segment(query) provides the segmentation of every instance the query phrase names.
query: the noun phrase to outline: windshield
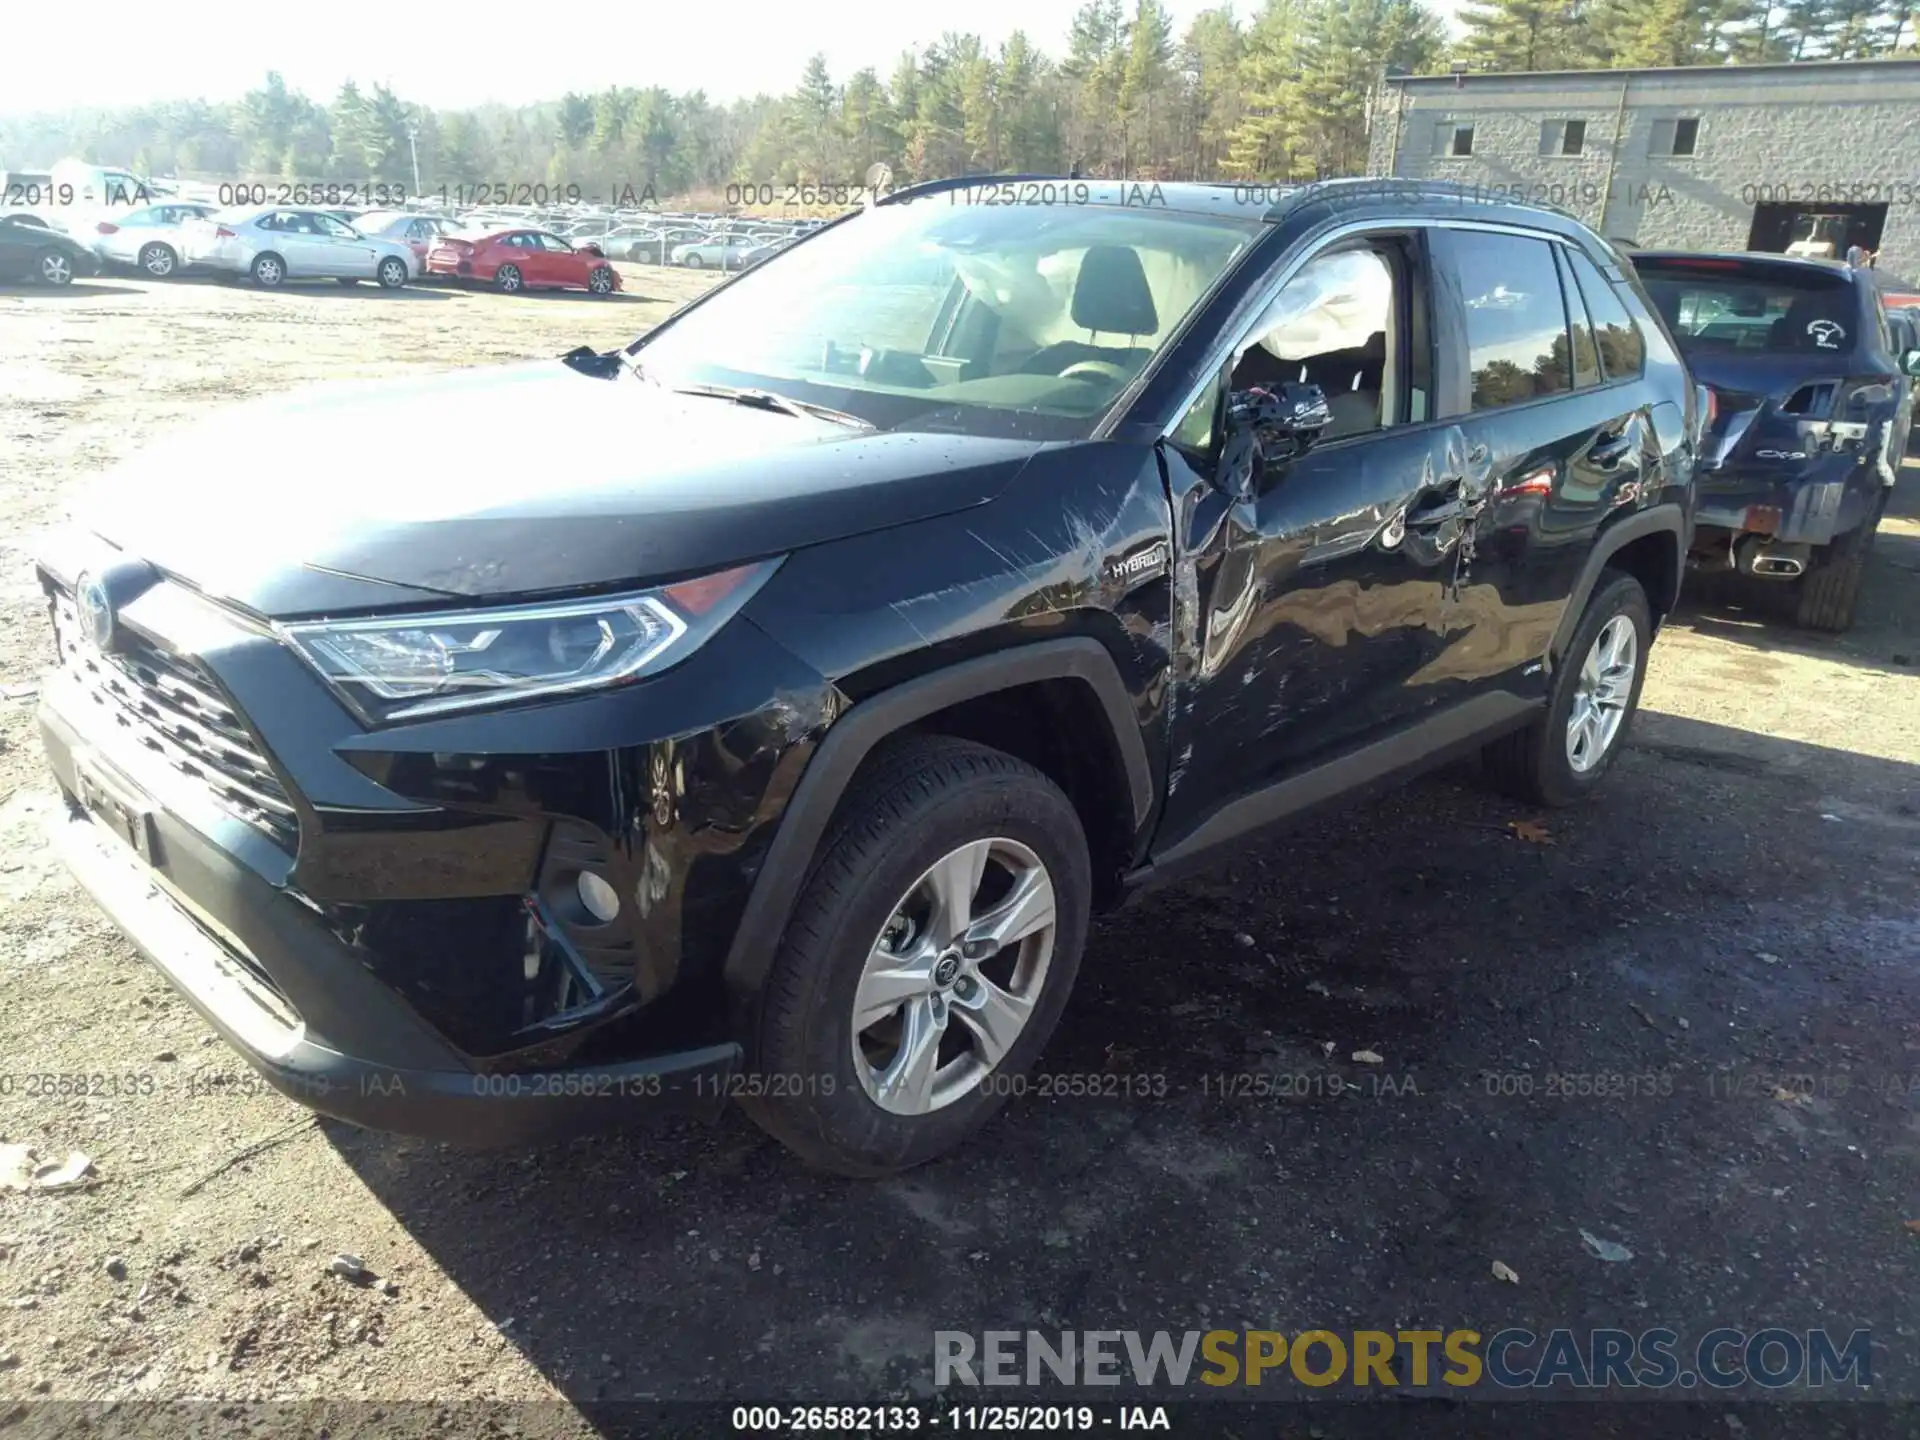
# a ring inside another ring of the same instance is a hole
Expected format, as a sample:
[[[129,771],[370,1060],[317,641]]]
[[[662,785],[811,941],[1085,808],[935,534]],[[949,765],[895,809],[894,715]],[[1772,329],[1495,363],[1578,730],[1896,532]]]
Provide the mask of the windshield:
[[[1101,205],[983,206],[933,197],[913,203],[882,205],[782,251],[636,347],[644,377],[670,387],[704,384],[758,388],[848,412],[883,429],[930,428],[1042,438],[1070,438],[1086,434],[1262,229],[1256,218]]]
[[[1803,277],[1668,270],[1641,265],[1638,275],[1685,353],[1740,351],[1775,353],[1851,350],[1855,308],[1851,288],[1843,276],[1820,274],[1811,267]]]

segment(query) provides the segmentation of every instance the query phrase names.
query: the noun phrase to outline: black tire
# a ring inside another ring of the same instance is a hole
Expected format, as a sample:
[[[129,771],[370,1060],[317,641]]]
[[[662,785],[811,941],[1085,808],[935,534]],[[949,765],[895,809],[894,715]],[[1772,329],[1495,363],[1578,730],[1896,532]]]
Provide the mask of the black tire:
[[[810,1165],[843,1175],[875,1178],[923,1164],[962,1143],[1006,1101],[1009,1082],[1031,1067],[1055,1027],[1077,972],[1090,912],[1091,869],[1084,832],[1071,802],[1044,773],[1003,752],[949,737],[916,737],[894,744],[870,761],[830,830],[781,941],[746,1037],[749,1071],[769,1081],[762,1093],[741,1102],[755,1122]],[[904,897],[937,860],[972,841],[1003,836],[1036,854],[1054,887],[1055,925],[1052,955],[1026,1023],[984,1083],[926,1114],[902,1115],[885,1110],[869,1096],[854,1068],[854,998],[869,953]]]
[[[1883,489],[1871,512],[1861,524],[1836,539],[1829,547],[1815,551],[1811,568],[1794,583],[1795,598],[1794,619],[1798,627],[1830,633],[1844,633],[1854,624],[1858,599],[1877,530],[1885,508],[1887,492]]]
[[[179,268],[179,258],[177,252],[170,246],[160,242],[152,242],[140,248],[138,255],[138,265],[143,272],[155,278],[168,278],[177,273]]]
[[[407,263],[395,256],[389,256],[381,261],[377,268],[376,278],[382,288],[394,289],[404,287],[408,280]]]
[[[515,294],[522,293],[524,289],[524,282],[522,274],[518,267],[511,264],[503,264],[495,272],[494,283],[497,288],[506,293]]]
[[[257,256],[249,269],[253,283],[263,288],[278,288],[286,280],[286,266],[283,258],[272,252],[265,252]]]
[[[1598,787],[1625,746],[1645,678],[1652,631],[1651,607],[1640,582],[1628,573],[1604,570],[1555,673],[1546,708],[1530,725],[1492,741],[1482,749],[1483,769],[1498,788],[1519,800],[1536,806],[1561,807],[1580,801]],[[1603,628],[1616,616],[1629,616],[1636,633],[1635,668],[1622,719],[1606,749],[1589,769],[1576,772],[1568,755],[1567,733],[1583,665]]]

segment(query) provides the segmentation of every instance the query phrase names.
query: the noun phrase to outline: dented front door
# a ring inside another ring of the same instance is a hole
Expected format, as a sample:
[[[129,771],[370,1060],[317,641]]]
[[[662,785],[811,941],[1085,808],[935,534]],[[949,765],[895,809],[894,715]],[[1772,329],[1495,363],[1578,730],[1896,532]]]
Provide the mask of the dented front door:
[[[1176,513],[1175,668],[1169,796],[1156,848],[1169,848],[1198,826],[1211,809],[1416,719],[1439,698],[1424,678],[1445,647],[1447,604],[1476,499],[1469,444],[1457,424],[1442,421],[1377,431],[1318,448],[1269,475],[1253,498],[1233,502],[1175,446],[1164,450]]]

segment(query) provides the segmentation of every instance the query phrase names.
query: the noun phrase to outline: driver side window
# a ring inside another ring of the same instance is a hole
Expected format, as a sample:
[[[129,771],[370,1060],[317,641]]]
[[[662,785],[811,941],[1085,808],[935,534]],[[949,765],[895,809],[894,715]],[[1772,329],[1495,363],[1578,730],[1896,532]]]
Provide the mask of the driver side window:
[[[1229,387],[1236,391],[1302,381],[1321,387],[1334,421],[1321,435],[1321,444],[1378,430],[1395,420],[1400,383],[1392,361],[1400,351],[1400,316],[1405,313],[1394,264],[1387,253],[1371,244],[1325,252],[1312,258],[1276,295],[1234,364]]]

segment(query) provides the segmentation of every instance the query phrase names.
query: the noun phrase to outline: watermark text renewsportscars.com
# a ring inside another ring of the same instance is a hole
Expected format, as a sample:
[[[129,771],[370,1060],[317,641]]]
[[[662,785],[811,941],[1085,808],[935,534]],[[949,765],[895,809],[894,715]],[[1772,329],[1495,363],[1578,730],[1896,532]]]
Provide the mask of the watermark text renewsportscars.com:
[[[1507,1390],[1726,1390],[1749,1385],[1769,1390],[1871,1387],[1871,1331],[1857,1328],[1842,1338],[1825,1330],[1715,1328],[1688,1342],[1671,1328],[1532,1331],[1515,1327],[1484,1335],[1471,1329],[1152,1331],[935,1331],[933,1385],[1033,1387],[1048,1384],[1099,1386],[1251,1388],[1265,1386],[1486,1389]]]

